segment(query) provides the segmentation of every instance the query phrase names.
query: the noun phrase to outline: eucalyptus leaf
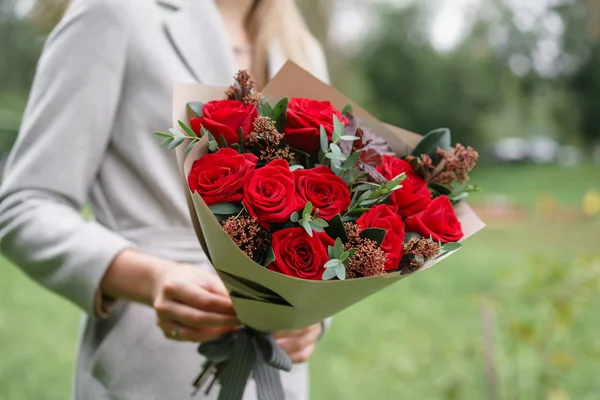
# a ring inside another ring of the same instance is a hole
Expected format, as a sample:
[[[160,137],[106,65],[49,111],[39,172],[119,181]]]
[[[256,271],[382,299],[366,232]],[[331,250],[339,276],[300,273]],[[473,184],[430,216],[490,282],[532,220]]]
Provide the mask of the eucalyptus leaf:
[[[353,169],[356,164],[357,163],[360,156],[360,150],[349,155],[346,159],[342,164],[342,168],[346,170],[350,170]]]
[[[167,147],[168,150],[172,150],[179,146],[181,144],[182,144],[185,139],[186,138],[180,137],[176,137],[178,138],[173,139],[169,145]]]
[[[386,229],[376,228],[368,228],[360,232],[359,236],[364,239],[368,239],[372,240],[376,242],[378,246],[380,246],[384,239],[386,233]]]
[[[337,274],[336,273],[335,268],[331,268],[329,269],[325,269],[325,270],[322,277],[323,280],[331,280],[335,278]]]
[[[214,141],[209,141],[208,146],[209,151],[214,153],[215,152],[219,150],[219,148],[218,144]]]
[[[331,160],[331,169],[337,176],[341,176],[343,171],[341,166],[342,162],[340,160],[334,159],[335,160]]]
[[[170,138],[173,136],[167,133],[156,131],[155,130],[154,134],[160,137],[166,138]]]
[[[313,236],[313,232],[312,227],[309,222],[310,221],[304,220],[298,222],[300,222],[300,224],[311,237]]]
[[[329,225],[326,220],[319,218],[314,219],[312,222],[313,227],[327,228]]]
[[[352,191],[359,192],[372,189],[379,187],[379,185],[374,183],[366,182],[352,188],[354,189]]]
[[[219,143],[221,148],[227,148],[228,146],[228,144],[226,139],[222,133],[219,137]]]
[[[353,215],[361,214],[366,212],[370,210],[370,208],[362,207],[358,207],[348,211],[348,214]],[[377,201],[377,199],[373,199],[376,201]]]
[[[325,231],[331,238],[335,239],[339,238],[343,243],[347,243],[348,239],[347,233],[343,223],[341,215],[338,214],[329,220],[328,225],[325,229]]]
[[[467,192],[463,192],[461,193],[456,195],[449,198],[451,201],[452,202],[456,203],[464,199],[469,196],[469,193]]]
[[[460,243],[459,243],[454,242],[445,244],[441,247],[441,251],[442,253],[446,253],[453,252],[458,250],[463,247],[462,246]]]
[[[193,149],[196,144],[197,144],[198,140],[197,138],[193,140],[188,144],[185,151],[187,155],[188,154],[193,150]]]
[[[227,202],[223,203],[219,203],[215,204],[209,206],[209,209],[214,213],[212,214],[227,215],[232,215],[236,214],[240,212],[240,207],[232,203],[228,203]]]
[[[308,201],[305,206],[302,212],[302,217],[311,216],[313,211],[313,206],[311,202],[309,201]]]
[[[197,135],[190,127],[186,125],[183,121],[179,120],[178,122],[181,128],[191,137],[197,137]]]
[[[343,135],[339,138],[342,140],[347,141],[355,141],[360,139],[359,137],[351,135]]]
[[[339,259],[339,258],[344,251],[344,247],[341,239],[337,237],[334,243],[334,253],[335,257]]]
[[[333,246],[328,246],[327,250],[328,252],[328,257],[331,259],[335,258],[334,251],[334,250]]]
[[[174,137],[181,138],[185,138],[185,135],[180,131],[176,129],[172,128],[170,128],[169,131]]]
[[[173,137],[169,137],[161,142],[160,147],[167,148],[173,140],[174,139]]]
[[[451,140],[450,130],[447,128],[440,128],[427,133],[422,139],[413,150],[412,153],[413,156],[419,157],[423,154],[426,154],[435,159],[435,152],[438,147],[442,149],[442,150],[446,150],[450,148]]]
[[[321,124],[320,129],[320,144],[321,150],[324,154],[328,152],[329,141],[327,133],[324,127]]]
[[[295,223],[298,222],[299,218],[299,216],[298,212],[293,212],[290,217],[290,220]]]
[[[336,268],[342,262],[338,259],[335,259],[335,258],[328,261],[324,264],[324,268]]]
[[[201,127],[200,132],[200,137],[204,137],[206,135],[211,133],[206,129],[203,127]]]
[[[335,268],[335,272],[337,277],[341,280],[345,280],[346,276],[346,269],[344,265],[343,264]]]
[[[338,118],[334,113],[333,118],[333,124],[334,128],[333,137],[333,141],[337,143],[344,134],[345,130],[345,126]]]
[[[199,102],[196,101],[192,102],[188,102],[187,105],[192,114],[193,117],[202,117],[202,112],[204,104],[204,103]]]
[[[292,165],[288,168],[292,171],[305,169],[304,168],[304,166],[298,164],[296,165]]]
[[[354,114],[354,109],[352,104],[350,103],[349,103],[342,109],[342,113],[345,114]]]
[[[348,251],[344,251],[340,256],[339,260],[343,262],[347,259],[348,259],[349,255],[349,252]]]

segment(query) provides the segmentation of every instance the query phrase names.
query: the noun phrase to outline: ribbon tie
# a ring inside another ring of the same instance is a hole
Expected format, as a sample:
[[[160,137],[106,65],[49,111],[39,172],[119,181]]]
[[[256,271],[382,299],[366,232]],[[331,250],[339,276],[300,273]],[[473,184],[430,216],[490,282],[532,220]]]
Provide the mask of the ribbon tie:
[[[195,383],[195,387],[206,372],[215,365],[227,361],[224,370],[218,373],[218,377],[221,384],[221,390],[217,400],[241,400],[248,380],[252,372],[256,384],[258,400],[284,400],[284,393],[283,388],[278,370],[291,371],[292,363],[289,357],[276,343],[271,334],[258,331],[245,326],[242,330],[232,333],[214,341],[201,344],[197,351],[206,357],[209,364],[205,365],[205,369]]]

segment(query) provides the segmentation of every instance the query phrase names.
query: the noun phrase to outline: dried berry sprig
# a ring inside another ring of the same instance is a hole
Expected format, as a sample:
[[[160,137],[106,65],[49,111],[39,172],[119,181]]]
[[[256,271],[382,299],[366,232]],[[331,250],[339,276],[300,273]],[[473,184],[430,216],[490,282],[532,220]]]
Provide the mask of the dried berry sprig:
[[[239,248],[251,259],[259,258],[271,247],[271,235],[269,231],[259,225],[257,219],[245,214],[230,217],[222,223],[223,229]]]
[[[248,135],[247,142],[248,147],[252,149],[253,153],[258,156],[263,163],[267,163],[276,159],[283,159],[289,163],[293,162],[295,155],[288,146],[282,146],[283,134],[277,131],[274,120],[268,117],[260,116],[255,119],[253,131]]]
[[[422,267],[426,261],[436,257],[441,253],[441,248],[440,244],[428,238],[420,237],[413,237],[404,243],[404,251],[402,259],[400,263],[400,268],[407,268],[411,271],[414,271]]]
[[[234,77],[234,84],[229,86],[226,92],[228,99],[241,101],[245,104],[252,104],[257,106],[260,105],[260,99],[261,97],[259,93],[252,93],[255,86],[255,81],[246,70],[240,70]]]

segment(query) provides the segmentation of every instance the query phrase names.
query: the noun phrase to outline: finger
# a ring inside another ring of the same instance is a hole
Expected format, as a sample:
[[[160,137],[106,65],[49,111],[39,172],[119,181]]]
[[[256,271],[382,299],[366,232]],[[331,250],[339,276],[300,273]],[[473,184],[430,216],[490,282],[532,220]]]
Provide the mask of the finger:
[[[236,327],[242,324],[234,315],[213,313],[196,309],[183,304],[171,301],[167,301],[165,304],[155,306],[158,316],[163,320],[169,320],[178,322],[189,327]]]
[[[321,332],[322,328],[321,323],[315,324],[306,328],[295,330],[285,331],[281,331],[274,334],[274,338],[302,337],[308,334],[313,334],[319,336]]]
[[[307,362],[309,360],[313,353],[315,348],[315,344],[312,345],[298,352],[291,354],[290,357],[291,361],[295,364]]]
[[[164,321],[162,320],[157,323],[162,330],[166,338],[179,341],[204,342],[215,340],[228,333],[236,330],[239,328],[233,327],[211,328],[193,328],[181,325],[171,321]]]
[[[180,283],[176,283],[165,288],[165,293],[167,297],[197,309],[223,314],[236,315],[230,298],[210,292],[203,288],[195,286],[191,284]]]
[[[224,284],[218,276],[211,276],[212,279],[208,279],[205,281],[205,285],[206,289],[215,294],[225,296],[229,298],[229,293]]]

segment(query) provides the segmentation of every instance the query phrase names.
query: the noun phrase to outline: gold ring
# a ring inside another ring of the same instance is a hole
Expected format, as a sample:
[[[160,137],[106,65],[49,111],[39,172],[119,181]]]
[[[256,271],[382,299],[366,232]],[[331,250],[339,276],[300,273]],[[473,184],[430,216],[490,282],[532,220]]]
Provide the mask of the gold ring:
[[[180,338],[180,325],[176,323],[175,322],[175,326],[172,330],[171,333],[171,337],[175,340],[179,340]]]

